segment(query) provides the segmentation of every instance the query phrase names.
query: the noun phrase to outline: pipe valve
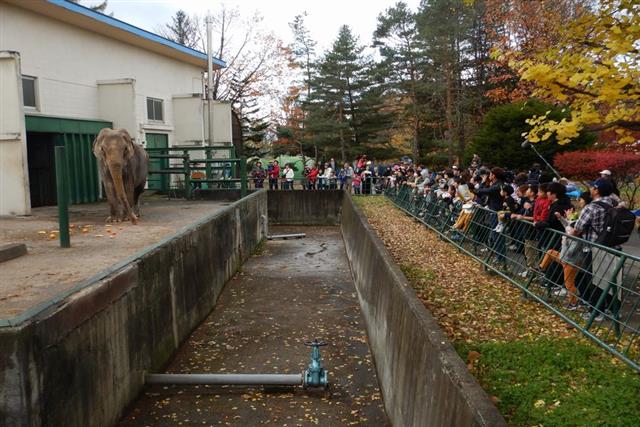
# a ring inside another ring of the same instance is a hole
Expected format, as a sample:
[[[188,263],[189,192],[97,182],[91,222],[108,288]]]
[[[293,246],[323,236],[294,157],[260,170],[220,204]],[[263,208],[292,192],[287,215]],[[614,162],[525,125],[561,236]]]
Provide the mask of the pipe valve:
[[[316,387],[321,387],[328,388],[328,372],[323,368],[320,353],[320,347],[326,346],[327,342],[320,342],[316,339],[312,340],[314,341],[306,342],[303,345],[311,347],[311,359],[307,369],[304,371],[303,380],[303,388]]]

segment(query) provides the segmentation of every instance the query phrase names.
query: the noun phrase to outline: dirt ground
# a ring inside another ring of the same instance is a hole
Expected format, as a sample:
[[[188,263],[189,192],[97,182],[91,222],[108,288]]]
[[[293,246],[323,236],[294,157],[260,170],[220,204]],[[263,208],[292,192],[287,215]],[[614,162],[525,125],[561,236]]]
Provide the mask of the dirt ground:
[[[120,423],[120,427],[163,426],[255,426],[260,425],[283,426],[389,426],[368,345],[368,341],[340,230],[334,227],[299,227],[291,228],[271,227],[270,233],[305,232],[308,236],[304,239],[268,241],[262,251],[248,260],[237,275],[227,284],[213,312],[191,335],[165,370],[169,373],[300,373],[309,363],[310,351],[303,343],[314,338],[327,341],[329,345],[321,349],[323,363],[329,374],[330,389],[304,391],[301,386],[276,392],[255,388],[228,386],[168,386],[156,385],[147,387]]]
[[[8,243],[26,243],[28,251],[27,255],[0,264],[0,319],[10,318],[71,288],[79,282],[90,277],[174,233],[181,228],[219,209],[229,203],[217,202],[190,202],[151,196],[143,200],[141,208],[142,216],[137,226],[129,222],[106,224],[105,219],[109,213],[107,203],[75,205],[70,208],[71,248],[63,249],[59,247],[57,215],[57,207],[34,208],[30,217],[0,217],[0,245]]]

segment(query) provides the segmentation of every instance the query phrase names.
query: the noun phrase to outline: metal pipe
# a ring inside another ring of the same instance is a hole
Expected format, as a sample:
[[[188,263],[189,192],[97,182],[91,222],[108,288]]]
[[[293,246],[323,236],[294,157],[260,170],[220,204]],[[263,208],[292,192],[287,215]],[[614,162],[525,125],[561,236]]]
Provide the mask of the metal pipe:
[[[296,233],[292,234],[288,234],[272,235],[267,235],[267,240],[286,239],[296,238],[297,239],[306,237],[306,233]]]
[[[184,385],[278,385],[282,386],[291,385],[303,385],[303,374],[151,374],[146,376],[146,380],[147,384]]]
[[[248,188],[247,182],[246,157],[241,155],[240,160],[240,168],[241,188],[241,198],[242,198],[246,197]]]
[[[552,166],[538,151],[534,146],[533,144],[527,141],[526,141],[521,144],[521,147],[526,148],[532,148],[533,150],[536,154],[557,177],[559,179],[563,178],[561,176]]]
[[[213,70],[212,57],[213,53],[212,48],[212,19],[210,15],[208,15],[206,20],[207,38],[207,53],[208,59],[207,63],[208,83],[207,91],[208,109],[208,130],[209,146],[214,146],[214,135],[213,112]]]
[[[55,146],[55,157],[56,179],[59,231],[60,247],[65,248],[70,248],[69,220],[68,211],[69,194],[68,167],[65,150],[65,146]]]

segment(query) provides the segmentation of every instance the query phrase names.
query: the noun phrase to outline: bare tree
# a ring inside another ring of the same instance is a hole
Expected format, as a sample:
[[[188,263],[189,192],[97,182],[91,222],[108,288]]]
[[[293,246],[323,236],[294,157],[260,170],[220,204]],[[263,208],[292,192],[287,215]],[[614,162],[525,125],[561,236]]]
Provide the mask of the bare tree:
[[[223,5],[213,17],[214,33],[214,56],[226,61],[227,67],[214,71],[213,80],[213,93],[214,99],[231,102],[236,110],[241,111],[249,101],[257,99],[258,105],[264,107],[271,102],[279,100],[286,87],[282,85],[282,79],[287,67],[286,50],[282,43],[272,32],[266,31],[261,27],[263,19],[257,12],[248,19],[243,18],[237,8],[229,8]],[[206,32],[205,19],[199,16],[197,23],[202,51],[206,50]]]

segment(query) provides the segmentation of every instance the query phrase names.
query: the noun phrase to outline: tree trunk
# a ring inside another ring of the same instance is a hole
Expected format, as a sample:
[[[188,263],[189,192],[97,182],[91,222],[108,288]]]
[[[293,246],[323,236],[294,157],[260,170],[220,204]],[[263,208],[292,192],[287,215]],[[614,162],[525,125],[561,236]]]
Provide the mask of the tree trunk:
[[[419,131],[419,122],[417,117],[414,117],[413,129],[412,150],[413,161],[416,163],[418,162],[419,154],[418,129]]]
[[[342,127],[343,119],[343,106],[344,105],[340,104],[339,111],[339,122],[340,126],[339,135],[340,141],[341,153],[342,163],[346,162],[346,154],[344,136],[344,132]]]
[[[453,158],[454,154],[453,145],[453,101],[452,74],[451,64],[447,64],[445,69],[446,83],[446,126],[447,128],[446,135],[448,151],[448,161],[450,167],[453,163]]]

